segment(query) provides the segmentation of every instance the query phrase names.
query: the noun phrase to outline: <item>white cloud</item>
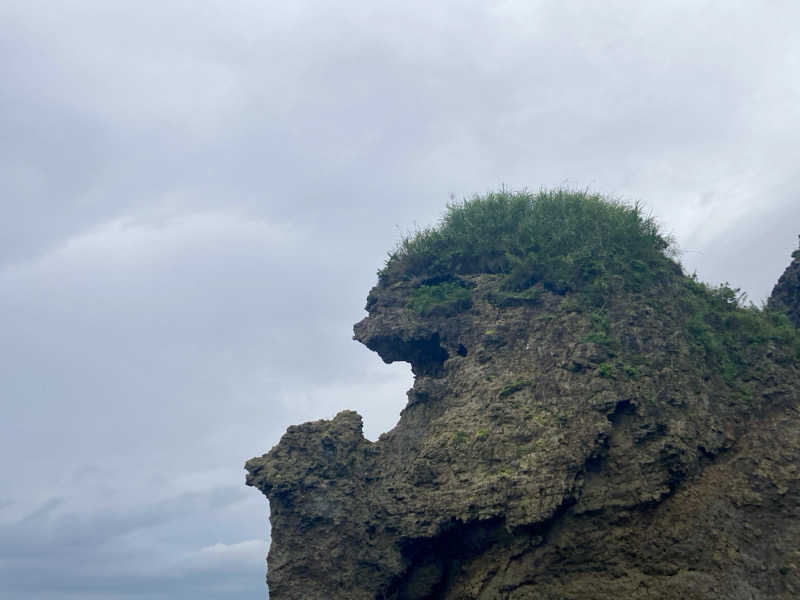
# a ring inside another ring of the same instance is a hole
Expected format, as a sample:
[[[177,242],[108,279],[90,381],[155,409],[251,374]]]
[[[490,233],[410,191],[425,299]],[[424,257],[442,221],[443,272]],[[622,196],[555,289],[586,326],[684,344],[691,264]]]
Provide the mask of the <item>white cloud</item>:
[[[231,544],[226,544],[219,542],[212,545],[201,548],[202,553],[222,554],[236,558],[245,556],[247,557],[258,556],[260,559],[264,557],[265,543],[264,539],[257,539],[253,540],[247,540]]]
[[[194,214],[148,215],[137,217],[125,217],[94,226],[90,230],[70,238],[60,247],[37,260],[34,267],[52,276],[55,272],[66,273],[73,269],[86,269],[96,265],[105,269],[149,269],[155,263],[171,262],[195,252],[207,252],[210,248],[222,253],[248,246],[257,247],[269,253],[287,254],[308,238],[308,233],[288,224],[276,224],[257,217],[219,212],[206,212]],[[6,269],[12,273],[33,270],[31,265],[23,263]]]

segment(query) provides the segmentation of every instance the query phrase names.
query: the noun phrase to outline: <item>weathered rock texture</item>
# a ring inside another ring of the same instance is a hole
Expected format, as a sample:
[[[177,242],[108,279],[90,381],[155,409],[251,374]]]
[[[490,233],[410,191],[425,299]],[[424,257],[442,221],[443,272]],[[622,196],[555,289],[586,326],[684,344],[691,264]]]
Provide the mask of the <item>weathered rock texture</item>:
[[[793,253],[793,261],[782,275],[773,290],[768,304],[774,309],[783,311],[787,313],[789,317],[796,326],[800,328],[800,248]]]
[[[372,289],[367,306],[369,316],[355,326],[355,337],[388,361],[409,361],[416,377],[399,424],[374,443],[363,438],[361,416],[346,410],[333,419],[291,427],[271,452],[247,463],[249,485],[256,486],[270,499],[272,542],[267,565],[271,599],[409,599],[787,599],[800,597],[800,378],[796,358],[768,344],[753,347],[739,376],[726,379],[707,363],[690,338],[678,288],[665,286],[618,297],[598,315],[570,298],[541,290],[540,295],[489,303],[499,278],[486,274],[457,278],[472,290],[472,306],[455,314],[421,316],[407,308],[409,293],[420,281],[405,281]],[[798,296],[794,293],[785,304],[796,307]]]

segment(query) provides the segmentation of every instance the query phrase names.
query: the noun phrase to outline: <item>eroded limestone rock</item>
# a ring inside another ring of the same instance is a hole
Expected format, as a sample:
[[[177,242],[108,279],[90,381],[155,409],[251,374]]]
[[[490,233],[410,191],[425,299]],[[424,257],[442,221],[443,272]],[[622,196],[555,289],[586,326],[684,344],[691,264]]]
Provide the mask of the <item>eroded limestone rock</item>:
[[[773,289],[769,302],[771,308],[785,312],[796,326],[800,328],[800,248],[793,253],[793,261],[786,269]]]
[[[248,461],[248,484],[261,489],[270,501],[272,532],[268,577],[271,599],[561,599],[650,598],[755,599],[800,598],[800,379],[796,361],[783,353],[754,351],[744,375],[729,381],[702,360],[688,335],[679,289],[661,288],[619,298],[604,309],[601,333],[593,310],[575,304],[570,296],[543,291],[534,302],[490,303],[498,289],[498,276],[484,274],[459,278],[472,292],[471,308],[455,315],[423,317],[407,308],[407,297],[418,281],[403,281],[371,290],[367,307],[369,316],[355,326],[355,337],[388,361],[409,361],[416,376],[399,424],[373,444],[362,437],[360,416],[348,410],[332,419],[291,427],[269,454]]]

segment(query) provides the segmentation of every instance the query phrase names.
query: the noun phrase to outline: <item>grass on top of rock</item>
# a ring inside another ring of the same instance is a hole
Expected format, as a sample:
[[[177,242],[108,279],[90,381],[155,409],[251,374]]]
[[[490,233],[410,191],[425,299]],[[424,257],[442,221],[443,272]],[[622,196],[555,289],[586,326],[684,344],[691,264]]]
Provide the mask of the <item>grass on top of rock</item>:
[[[610,317],[618,298],[629,303],[636,296],[658,305],[663,302],[678,306],[683,331],[691,351],[728,382],[758,377],[764,357],[782,363],[800,361],[800,333],[783,313],[744,306],[743,297],[727,285],[711,287],[683,274],[680,265],[671,258],[674,249],[669,238],[661,234],[653,218],[644,214],[641,205],[630,205],[581,192],[559,190],[536,193],[501,191],[450,205],[438,226],[416,232],[402,240],[379,273],[381,287],[400,281],[422,282],[411,289],[406,307],[423,316],[451,316],[472,307],[474,290],[460,277],[485,273],[494,274],[498,283],[487,293],[486,300],[498,308],[541,304],[543,290],[567,296],[562,306],[588,314],[586,341],[604,347],[615,361],[635,363],[620,344]],[[609,366],[605,375],[620,374]]]
[[[536,193],[502,191],[449,205],[439,225],[418,231],[402,239],[379,273],[380,285],[387,285],[397,281],[419,277],[431,278],[483,273],[503,274],[503,289],[513,292],[522,292],[540,281],[546,290],[561,294],[571,291],[589,292],[601,302],[603,297],[616,290],[636,291],[654,281],[663,280],[681,271],[668,257],[672,248],[670,240],[660,233],[653,218],[645,215],[640,204],[630,205],[591,194],[564,190],[547,191]]]

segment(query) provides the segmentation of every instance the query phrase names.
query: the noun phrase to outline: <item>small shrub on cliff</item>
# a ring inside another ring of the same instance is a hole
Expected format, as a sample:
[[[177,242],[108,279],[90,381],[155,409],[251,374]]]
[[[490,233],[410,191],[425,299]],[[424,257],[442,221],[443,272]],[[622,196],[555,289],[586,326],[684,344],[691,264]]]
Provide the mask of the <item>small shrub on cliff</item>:
[[[601,302],[601,298],[619,287],[635,291],[680,269],[666,257],[671,249],[671,241],[660,233],[654,219],[644,215],[640,204],[628,205],[587,193],[558,190],[537,193],[501,191],[450,205],[438,226],[421,230],[403,239],[379,272],[380,283],[385,284],[415,277],[444,277],[459,274],[495,273],[504,275],[504,288],[512,292],[521,292],[541,281],[544,288],[556,293],[581,290],[589,292]]]
[[[793,362],[800,359],[800,333],[784,313],[768,310],[762,310],[752,305],[743,307],[744,296],[740,291],[725,284],[716,287],[712,287],[692,279],[687,279],[685,292],[682,297],[682,307],[687,317],[685,326],[691,350],[704,356],[705,360],[729,383],[740,377],[749,377],[755,374],[749,372],[766,350],[779,362]]]
[[[584,342],[590,342],[598,345],[604,348],[610,356],[615,356],[619,349],[619,340],[614,336],[611,323],[606,316],[598,312],[588,314],[588,318],[590,326],[589,330],[583,339]]]
[[[470,308],[472,304],[471,291],[459,282],[453,281],[446,281],[436,284],[424,284],[411,290],[406,307],[422,316],[451,316],[457,313]]]

